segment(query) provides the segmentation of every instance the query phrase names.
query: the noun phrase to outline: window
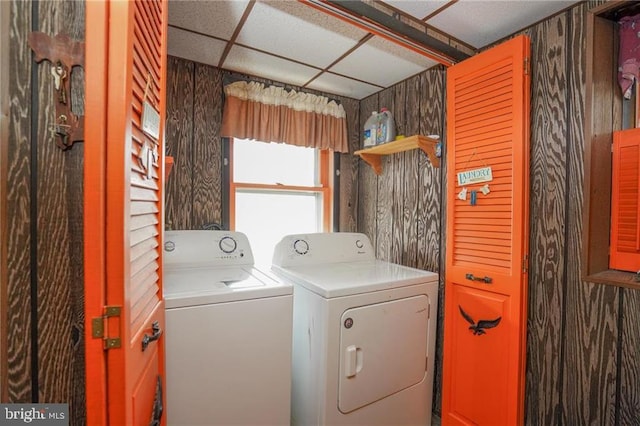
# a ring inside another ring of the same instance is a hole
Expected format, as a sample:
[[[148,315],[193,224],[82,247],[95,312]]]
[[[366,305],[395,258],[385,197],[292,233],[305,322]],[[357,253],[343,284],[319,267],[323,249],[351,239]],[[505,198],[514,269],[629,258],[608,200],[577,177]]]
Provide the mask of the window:
[[[634,127],[638,115],[635,99],[624,100],[617,79],[618,62],[619,26],[618,21],[623,16],[630,16],[639,13],[638,2],[608,2],[589,11],[587,26],[587,56],[585,110],[585,171],[583,233],[583,276],[586,281],[625,286],[637,288],[640,284],[636,279],[636,274],[610,268],[609,262],[612,227],[611,209],[612,205],[612,145],[614,132]]]
[[[284,235],[296,233],[327,232],[331,229],[331,215],[332,207],[330,173],[330,151],[284,144],[268,143],[248,140],[234,139],[231,143],[230,197],[230,228],[247,234],[251,244],[256,264],[270,265],[274,246]]]

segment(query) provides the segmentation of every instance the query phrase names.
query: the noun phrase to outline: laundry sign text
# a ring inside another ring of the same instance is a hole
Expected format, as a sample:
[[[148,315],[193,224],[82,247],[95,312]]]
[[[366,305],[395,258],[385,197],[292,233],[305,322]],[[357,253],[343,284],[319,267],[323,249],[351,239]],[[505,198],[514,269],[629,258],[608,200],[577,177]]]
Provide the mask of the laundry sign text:
[[[462,186],[470,184],[492,181],[492,171],[491,167],[485,167],[478,169],[470,170],[457,173],[458,185]]]

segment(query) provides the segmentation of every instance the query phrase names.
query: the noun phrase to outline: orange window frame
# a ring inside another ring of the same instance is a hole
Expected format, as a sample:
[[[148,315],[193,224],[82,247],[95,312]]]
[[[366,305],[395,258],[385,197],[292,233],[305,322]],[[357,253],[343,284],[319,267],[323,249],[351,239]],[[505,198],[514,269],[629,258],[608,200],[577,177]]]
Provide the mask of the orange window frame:
[[[235,182],[234,179],[233,138],[230,138],[229,143],[229,222],[231,230],[235,230],[236,204],[235,200],[237,191],[244,189],[251,189],[263,191],[285,192],[285,191],[317,193],[322,195],[323,232],[330,232],[333,220],[332,215],[334,201],[332,196],[334,183],[332,177],[333,160],[330,150],[319,150],[318,155],[319,186],[298,186],[277,184],[279,185]]]

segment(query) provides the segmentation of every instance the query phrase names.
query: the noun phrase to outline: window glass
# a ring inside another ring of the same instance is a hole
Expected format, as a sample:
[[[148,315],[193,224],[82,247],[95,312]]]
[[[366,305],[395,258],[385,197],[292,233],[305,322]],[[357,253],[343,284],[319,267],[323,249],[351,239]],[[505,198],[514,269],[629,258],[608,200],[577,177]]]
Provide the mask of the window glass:
[[[321,207],[322,203],[322,197],[319,193],[298,192],[258,192],[237,190],[236,195],[236,230],[244,232],[249,239],[253,252],[256,264],[271,264],[274,246],[287,234],[318,232],[322,231]]]
[[[248,140],[234,139],[233,166],[234,174],[233,178],[235,182],[267,184],[272,185],[312,186],[317,184],[316,161],[316,150],[312,148],[301,147],[285,144],[259,142]]]

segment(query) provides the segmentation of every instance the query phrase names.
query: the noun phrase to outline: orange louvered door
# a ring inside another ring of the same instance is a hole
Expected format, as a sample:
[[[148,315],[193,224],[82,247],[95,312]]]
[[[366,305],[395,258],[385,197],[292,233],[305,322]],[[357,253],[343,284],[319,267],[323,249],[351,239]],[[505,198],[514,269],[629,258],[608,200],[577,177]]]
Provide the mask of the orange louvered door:
[[[523,35],[449,68],[447,74],[447,226],[442,423],[449,425],[514,425],[523,423],[526,340],[526,254],[528,249],[529,77],[528,73],[529,39]]]
[[[614,132],[612,172],[612,199],[611,222],[610,268],[633,272],[640,271],[640,128]]]
[[[167,2],[159,0],[87,2],[87,56],[86,63],[87,95],[85,161],[85,231],[86,309],[88,333],[96,333],[95,320],[103,324],[103,336],[87,335],[87,423],[93,425],[164,425],[162,390],[164,383],[164,304],[162,296],[162,260],[161,243],[163,224],[163,127],[165,112]]]

